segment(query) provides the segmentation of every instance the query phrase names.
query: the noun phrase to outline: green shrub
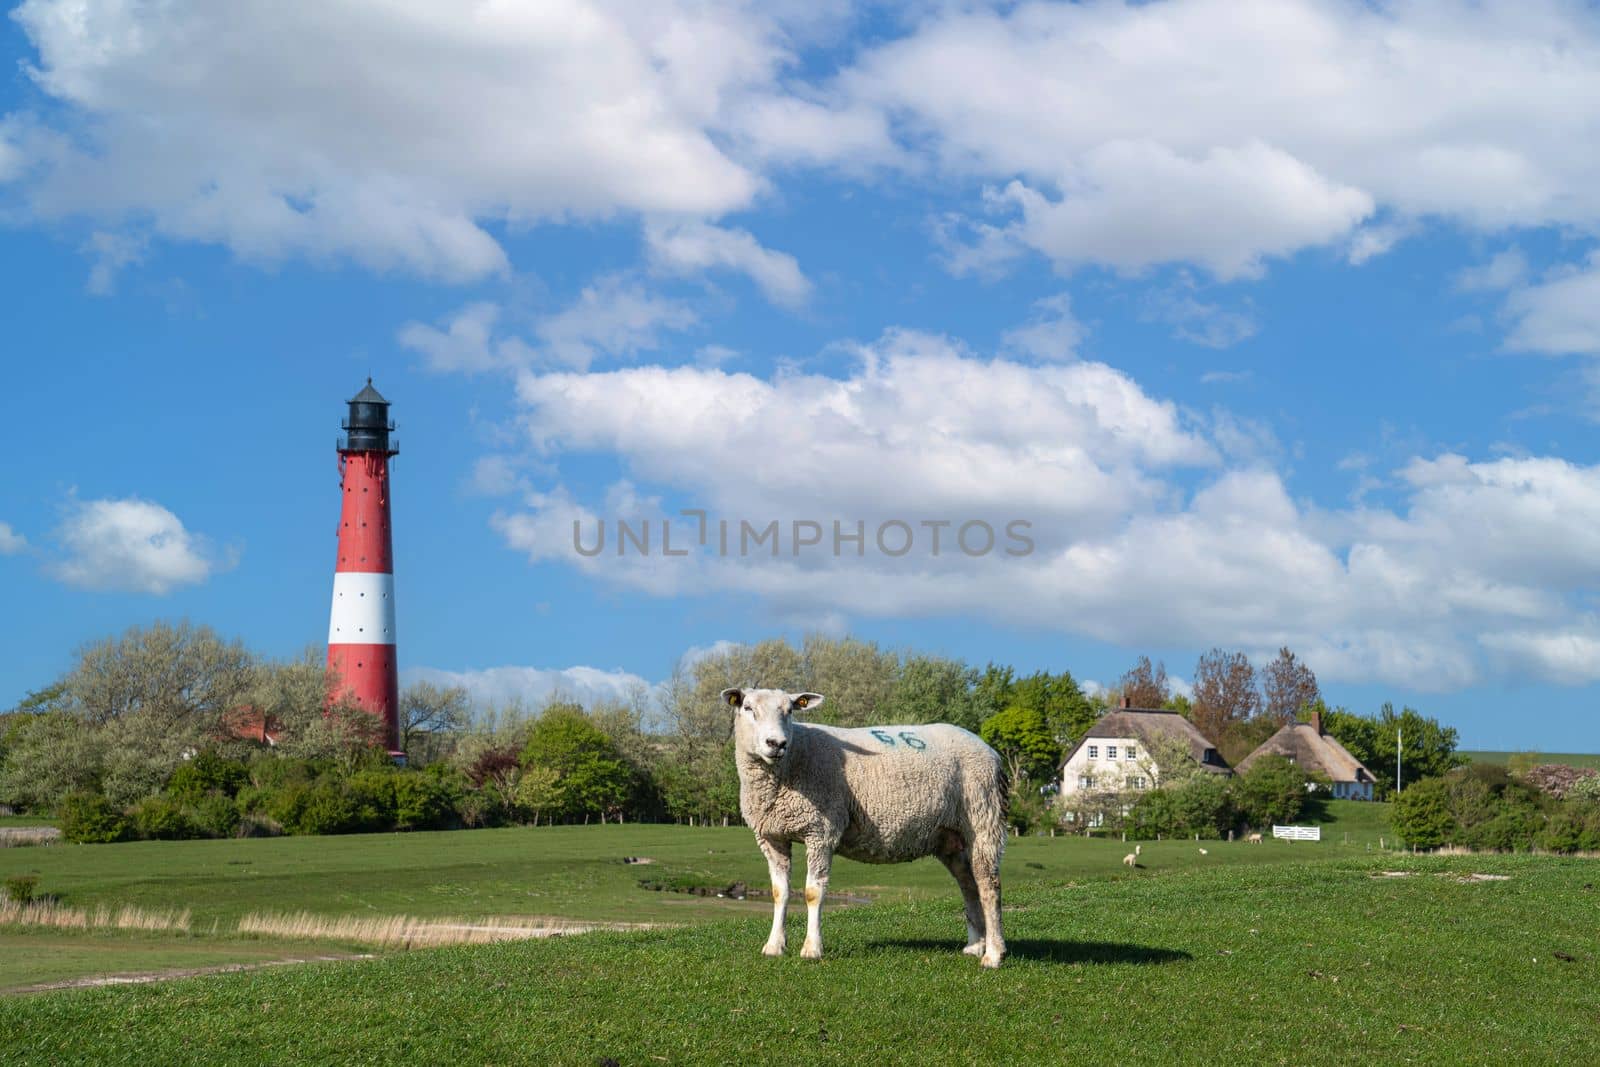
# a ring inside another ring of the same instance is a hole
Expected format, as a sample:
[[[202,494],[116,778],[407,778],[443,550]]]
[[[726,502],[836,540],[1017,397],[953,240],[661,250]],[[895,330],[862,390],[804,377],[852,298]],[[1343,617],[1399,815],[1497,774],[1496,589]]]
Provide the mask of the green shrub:
[[[1299,815],[1305,804],[1307,779],[1302,769],[1282,756],[1268,755],[1255,761],[1232,785],[1233,802],[1243,819],[1253,826],[1263,827],[1276,823],[1290,823]]]
[[[285,829],[294,834],[324,835],[350,832],[359,828],[360,813],[355,796],[339,782],[325,780],[306,790],[295,818],[282,820]]]
[[[26,905],[31,903],[39,897],[38,890],[39,876],[34,874],[13,875],[4,880],[4,887],[7,899],[16,904]]]
[[[103,795],[86,792],[77,792],[66,795],[57,812],[64,840],[78,843],[108,843],[123,839],[128,831],[127,819]]]
[[[264,815],[289,833],[299,833],[303,813],[314,787],[304,782],[290,782],[274,789],[262,788],[255,806],[249,809],[252,813]]]
[[[189,809],[190,818],[196,827],[206,836],[217,838],[233,837],[239,826],[241,818],[239,809],[234,801],[223,795],[212,794],[202,798]]]
[[[354,807],[354,815],[349,829],[354,832],[391,830],[395,827],[396,797],[397,784],[403,773],[393,770],[368,769],[352,775],[345,787]]]
[[[455,806],[460,791],[450,780],[435,774],[407,773],[396,776],[394,783],[394,823],[399,829],[408,830],[446,828],[455,822]]]
[[[1405,843],[1414,847],[1432,849],[1453,841],[1459,829],[1449,806],[1450,788],[1442,778],[1429,778],[1414,783],[1406,788],[1393,802],[1390,814],[1391,825]]]
[[[131,812],[134,829],[140,838],[148,840],[178,840],[198,836],[199,831],[180,802],[168,796],[157,795],[145,798],[136,805]]]
[[[249,782],[249,773],[243,761],[227,759],[207,750],[180,765],[172,772],[165,791],[183,804],[194,805],[212,792],[231,797]]]

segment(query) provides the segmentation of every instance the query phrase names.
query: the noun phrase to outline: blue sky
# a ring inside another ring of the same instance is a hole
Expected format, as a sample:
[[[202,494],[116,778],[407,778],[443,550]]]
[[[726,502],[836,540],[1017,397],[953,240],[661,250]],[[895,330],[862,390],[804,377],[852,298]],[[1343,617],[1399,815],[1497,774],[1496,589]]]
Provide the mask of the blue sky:
[[[1313,666],[1329,698],[1361,711],[1407,702],[1458,726],[1469,746],[1596,750],[1600,667],[1600,392],[1600,163],[1589,148],[1600,113],[1600,17],[1580,4],[1110,3],[1079,5],[606,4],[244,3],[228,6],[29,0],[0,29],[0,287],[5,303],[0,482],[0,705],[55,677],[79,643],[152,618],[192,618],[281,656],[325,639],[337,504],[333,444],[343,403],[370,373],[400,421],[395,510],[402,671],[465,681],[481,695],[607,692],[664,678],[690,649],[814,629],[1110,683],[1142,653],[1181,677],[1214,644],[1264,657],[1286,642]],[[579,557],[571,524],[671,518],[686,507],[754,522],[1030,521],[1036,551],[1020,559],[929,554],[925,537],[906,556]]]

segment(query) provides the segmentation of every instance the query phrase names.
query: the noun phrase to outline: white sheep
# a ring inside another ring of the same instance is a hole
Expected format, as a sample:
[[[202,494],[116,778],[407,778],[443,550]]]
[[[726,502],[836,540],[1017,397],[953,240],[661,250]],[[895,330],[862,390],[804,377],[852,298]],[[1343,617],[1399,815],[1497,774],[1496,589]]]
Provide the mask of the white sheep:
[[[1258,832],[1254,832],[1249,834],[1246,839],[1248,843],[1261,844],[1263,840],[1262,834]]]
[[[1142,852],[1142,846],[1137,844],[1134,852],[1128,854],[1123,857],[1122,862],[1125,866],[1132,868],[1138,867],[1138,858]]]
[[[801,956],[821,958],[820,912],[834,854],[869,863],[905,862],[933,854],[951,871],[963,894],[967,932],[966,954],[980,956],[983,967],[999,967],[1005,951],[1001,920],[1000,866],[1005,840],[1006,787],[1003,764],[997,753],[972,733],[948,724],[847,729],[793,722],[793,712],[822,705],[819,694],[731,688],[721,696],[734,710],[735,753],[740,781],[740,811],[767,859],[773,887],[774,919],[763,953],[773,957],[783,954],[792,842],[801,841],[806,847],[808,925]]]

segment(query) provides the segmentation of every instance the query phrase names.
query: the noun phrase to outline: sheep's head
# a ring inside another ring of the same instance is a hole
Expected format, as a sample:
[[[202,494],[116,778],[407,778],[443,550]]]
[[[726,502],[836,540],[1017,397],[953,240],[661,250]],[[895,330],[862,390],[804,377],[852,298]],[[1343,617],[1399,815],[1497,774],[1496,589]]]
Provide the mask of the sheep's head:
[[[756,757],[770,765],[778,763],[788,751],[791,734],[791,721],[793,712],[818,707],[825,698],[815,693],[787,693],[781,690],[729,688],[723,691],[721,697],[733,711],[735,744],[740,751]]]

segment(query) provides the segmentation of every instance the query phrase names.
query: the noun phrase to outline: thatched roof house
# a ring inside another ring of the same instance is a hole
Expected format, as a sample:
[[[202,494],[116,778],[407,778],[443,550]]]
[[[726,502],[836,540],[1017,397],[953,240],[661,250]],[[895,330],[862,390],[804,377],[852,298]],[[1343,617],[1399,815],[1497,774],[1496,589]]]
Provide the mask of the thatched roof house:
[[[1242,774],[1256,761],[1265,755],[1277,755],[1290,760],[1309,774],[1318,775],[1330,780],[1334,797],[1367,800],[1372,800],[1375,776],[1334,737],[1324,731],[1321,712],[1313,712],[1310,722],[1294,722],[1286,725],[1237,764]]]
[[[1224,775],[1232,773],[1215,746],[1187,718],[1175,711],[1123,707],[1105,713],[1068,754],[1063,764],[1061,790],[1065,794],[1080,792],[1107,792],[1153,788],[1160,773],[1151,760],[1155,750],[1171,740],[1183,745],[1198,765],[1208,772]]]

